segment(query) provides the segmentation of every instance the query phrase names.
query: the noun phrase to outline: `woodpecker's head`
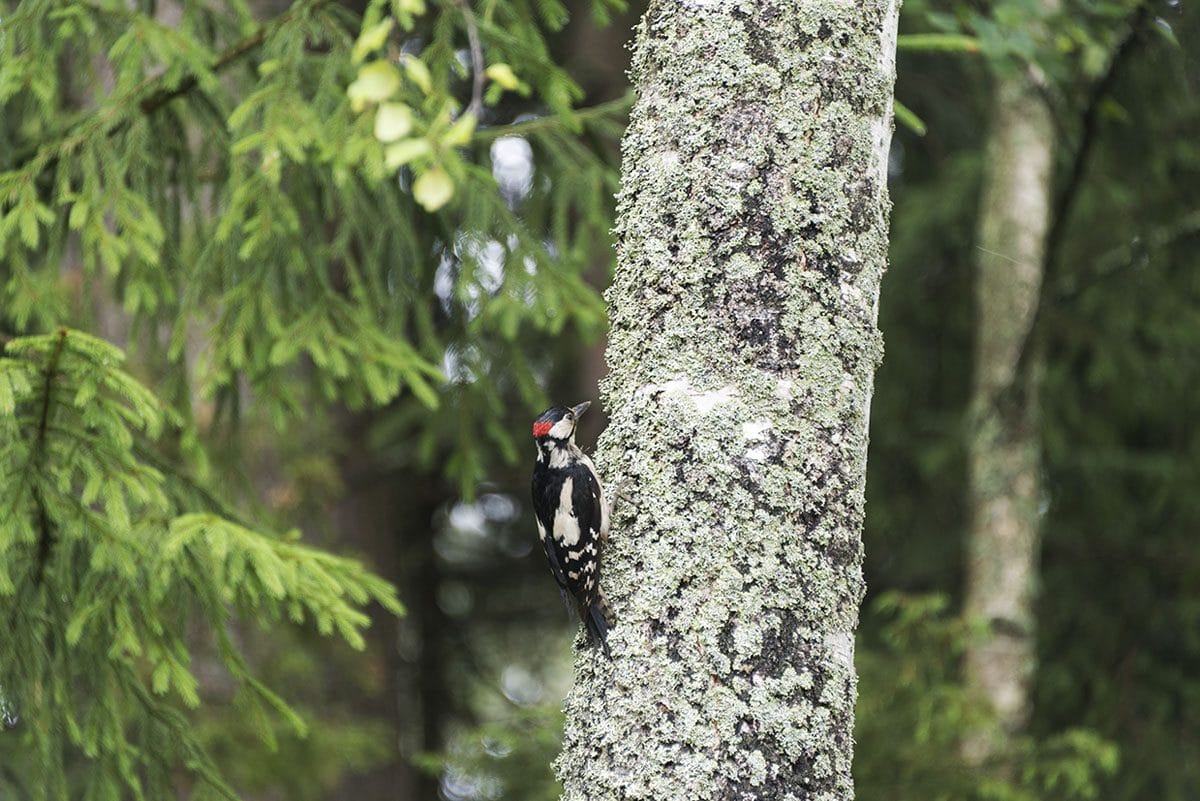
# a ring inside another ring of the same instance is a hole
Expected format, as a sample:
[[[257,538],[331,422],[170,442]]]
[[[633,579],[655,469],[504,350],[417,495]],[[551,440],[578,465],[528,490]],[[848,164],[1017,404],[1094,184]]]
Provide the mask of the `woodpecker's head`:
[[[583,415],[590,406],[590,402],[585,401],[573,407],[551,407],[537,417],[532,426],[533,435],[539,446],[539,449],[560,446],[573,441],[578,418]]]

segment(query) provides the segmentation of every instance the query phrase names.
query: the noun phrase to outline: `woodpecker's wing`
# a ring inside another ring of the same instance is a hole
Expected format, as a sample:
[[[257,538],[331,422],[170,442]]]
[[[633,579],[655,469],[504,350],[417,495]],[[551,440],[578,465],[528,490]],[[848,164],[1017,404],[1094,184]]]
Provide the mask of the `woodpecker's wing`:
[[[564,508],[568,501],[564,490],[556,515],[552,541],[558,559],[564,572],[568,588],[586,609],[598,598],[599,541],[602,521],[601,488],[593,473],[584,463],[577,463],[566,469],[570,486],[569,508]]]
[[[550,534],[554,526],[554,521],[561,492],[563,476],[560,471],[547,472],[547,476],[539,476],[536,472],[532,488],[532,497],[537,531],[553,576],[562,591],[568,591],[567,581]]]
[[[607,542],[610,525],[610,508],[605,497],[604,489],[592,460],[584,454],[580,460],[590,473],[592,482],[595,484],[594,493],[596,500],[596,508],[600,510],[599,535],[602,542]]]
[[[566,575],[557,554],[557,550],[549,537],[542,540],[543,548],[553,575],[560,588],[565,591],[569,591]]]
[[[585,456],[572,472],[574,479],[572,489],[573,503],[579,528],[578,540],[575,547],[560,548],[559,552],[573,593],[590,642],[600,647],[605,655],[611,658],[607,638],[608,630],[614,619],[600,589],[600,549],[607,536],[607,508],[604,502],[603,491],[593,465]]]

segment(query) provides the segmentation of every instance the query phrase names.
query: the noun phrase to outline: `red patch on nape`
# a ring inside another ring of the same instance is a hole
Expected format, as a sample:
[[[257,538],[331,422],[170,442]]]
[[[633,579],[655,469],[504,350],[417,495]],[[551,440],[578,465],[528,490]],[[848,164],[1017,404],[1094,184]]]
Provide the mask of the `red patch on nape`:
[[[535,422],[532,429],[534,438],[541,437],[547,435],[552,427],[552,423],[548,422]]]

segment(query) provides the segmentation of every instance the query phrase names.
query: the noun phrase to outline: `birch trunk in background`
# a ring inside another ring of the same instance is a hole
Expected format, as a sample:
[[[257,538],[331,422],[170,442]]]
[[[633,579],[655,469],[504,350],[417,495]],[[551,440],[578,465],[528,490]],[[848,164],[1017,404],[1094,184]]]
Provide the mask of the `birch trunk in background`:
[[[558,771],[568,799],[850,799],[855,678],[853,642],[863,587],[861,538],[869,404],[883,343],[876,327],[879,288],[887,253],[886,165],[890,139],[897,4],[893,1],[653,0],[637,34],[632,78],[639,95],[626,137],[618,227],[618,266],[610,297],[609,377],[604,388],[611,420],[599,446],[597,464],[610,486],[624,479],[629,500],[617,511],[602,580],[619,621],[610,636],[612,662],[592,650],[580,651]]]
[[[1027,75],[1015,74],[998,76],[981,206],[978,238],[976,347],[969,449],[971,518],[967,546],[966,616],[987,623],[987,635],[968,649],[965,662],[968,691],[994,713],[994,726],[964,741],[964,756],[975,765],[995,760],[1006,736],[1021,730],[1029,714],[1029,687],[1034,665],[1034,603],[1039,545],[1040,447],[1038,424],[1037,358],[1021,358],[1029,339],[1042,281],[1045,237],[1049,221],[1054,129],[1050,109]]]

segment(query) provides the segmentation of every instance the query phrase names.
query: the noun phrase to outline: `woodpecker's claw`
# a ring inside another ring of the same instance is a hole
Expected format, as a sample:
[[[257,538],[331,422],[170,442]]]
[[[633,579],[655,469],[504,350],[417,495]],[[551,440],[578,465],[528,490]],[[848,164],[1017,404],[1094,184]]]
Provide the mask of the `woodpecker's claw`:
[[[629,477],[622,477],[612,489],[611,495],[608,499],[609,514],[610,518],[617,507],[618,500],[628,503],[632,501],[632,496],[627,491],[631,486],[633,482]]]

